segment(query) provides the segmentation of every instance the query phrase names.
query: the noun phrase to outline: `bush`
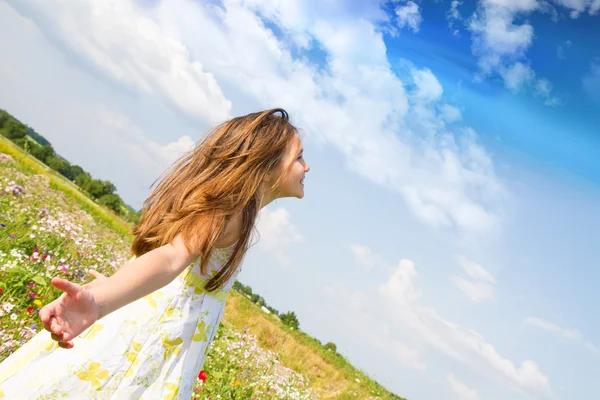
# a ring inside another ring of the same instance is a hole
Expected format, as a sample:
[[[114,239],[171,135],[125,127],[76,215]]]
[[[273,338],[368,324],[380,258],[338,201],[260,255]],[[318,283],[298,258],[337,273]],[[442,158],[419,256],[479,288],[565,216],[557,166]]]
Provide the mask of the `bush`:
[[[288,312],[280,315],[280,318],[283,323],[291,328],[295,329],[299,329],[299,322],[296,315],[294,311],[290,311]]]

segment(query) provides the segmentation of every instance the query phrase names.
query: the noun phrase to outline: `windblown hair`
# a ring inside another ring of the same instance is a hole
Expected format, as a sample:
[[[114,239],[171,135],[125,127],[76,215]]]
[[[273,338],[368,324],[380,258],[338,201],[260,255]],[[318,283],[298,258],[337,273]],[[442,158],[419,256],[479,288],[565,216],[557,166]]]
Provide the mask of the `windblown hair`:
[[[288,112],[278,108],[234,118],[216,127],[187,154],[178,160],[153,183],[154,190],[144,203],[140,220],[133,232],[135,236],[131,251],[138,257],[154,249],[171,242],[180,233],[189,251],[200,255],[201,274],[206,274],[207,262],[230,217],[239,212],[242,216],[241,234],[228,261],[206,284],[206,290],[211,291],[222,288],[241,262],[248,247],[260,206],[261,197],[260,188],[264,178],[276,177],[274,189],[287,172],[282,163],[287,147],[298,130],[289,122]]]

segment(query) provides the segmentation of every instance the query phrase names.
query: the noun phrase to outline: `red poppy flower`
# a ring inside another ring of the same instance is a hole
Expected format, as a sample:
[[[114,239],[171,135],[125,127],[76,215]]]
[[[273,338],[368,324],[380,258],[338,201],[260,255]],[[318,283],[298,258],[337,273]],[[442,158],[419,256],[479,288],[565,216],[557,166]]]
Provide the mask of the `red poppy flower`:
[[[29,307],[28,309],[27,307],[27,312],[30,313],[31,313],[35,310],[33,308]]]
[[[207,375],[203,369],[202,372],[201,370],[198,376],[198,380],[199,379],[203,382],[205,382],[207,379]]]
[[[3,289],[0,288],[0,294],[3,293]]]

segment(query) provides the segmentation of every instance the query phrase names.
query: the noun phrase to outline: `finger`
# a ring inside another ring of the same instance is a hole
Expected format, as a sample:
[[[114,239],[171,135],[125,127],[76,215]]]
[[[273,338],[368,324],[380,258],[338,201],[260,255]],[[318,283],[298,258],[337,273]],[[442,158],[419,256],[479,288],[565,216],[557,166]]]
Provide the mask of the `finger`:
[[[106,279],[106,276],[93,269],[89,269],[88,272],[97,279]]]
[[[51,333],[51,336],[52,340],[59,342],[63,342],[64,340],[62,336],[63,335],[57,335],[53,333]]]
[[[54,313],[54,309],[51,305],[46,305],[40,309],[39,314],[38,314],[41,321],[45,324],[49,322],[51,318]]]
[[[69,342],[60,342],[59,341],[58,346],[65,349],[70,349],[74,347],[74,343],[71,341],[67,341]]]
[[[48,331],[49,332],[51,332],[51,320],[45,323],[44,324],[44,329]]]
[[[62,335],[63,331],[62,326],[55,320],[57,319],[53,319],[50,324],[50,332],[53,333],[57,335]]]
[[[81,286],[77,284],[61,278],[56,277],[51,280],[52,285],[58,289],[70,295],[74,296],[82,290]]]

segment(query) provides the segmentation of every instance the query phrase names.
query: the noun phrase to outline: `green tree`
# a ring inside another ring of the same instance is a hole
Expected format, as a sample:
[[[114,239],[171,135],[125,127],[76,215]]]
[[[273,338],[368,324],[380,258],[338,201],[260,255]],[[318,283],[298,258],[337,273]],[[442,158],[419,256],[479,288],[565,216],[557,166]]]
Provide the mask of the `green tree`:
[[[75,182],[82,190],[87,191],[87,187],[90,181],[91,183],[92,179],[91,176],[88,172],[83,172],[75,177]]]
[[[47,159],[51,156],[55,155],[53,148],[49,145],[40,146],[32,143],[30,152],[33,156],[37,158],[41,161],[45,163]]]
[[[106,194],[99,198],[99,203],[105,206],[113,211],[119,215],[123,214],[122,213],[122,209],[123,203],[121,197],[116,194],[109,193],[111,194]]]
[[[105,195],[109,194],[113,194],[115,192],[116,188],[112,183],[108,181],[104,181],[96,179],[92,179],[92,180],[88,182],[86,187],[84,188],[94,199],[98,199]]]
[[[80,166],[76,165],[70,165],[70,166],[66,172],[65,170],[65,177],[72,181],[76,181],[76,179],[78,176],[86,174],[86,173]]]
[[[300,325],[297,317],[294,311],[289,311],[286,313],[282,314],[279,316],[282,322],[286,325],[297,330],[297,328],[298,330]]]
[[[45,162],[49,167],[62,174],[66,176],[71,166],[70,165],[67,161],[59,157],[55,154],[53,154],[46,159]]]
[[[5,136],[12,140],[18,139],[26,137],[26,126],[19,122],[13,118],[8,118],[6,122],[3,123],[3,127],[5,132]]]
[[[325,348],[334,351],[332,352],[336,352],[337,348],[337,347],[334,342],[329,342],[324,345]]]

